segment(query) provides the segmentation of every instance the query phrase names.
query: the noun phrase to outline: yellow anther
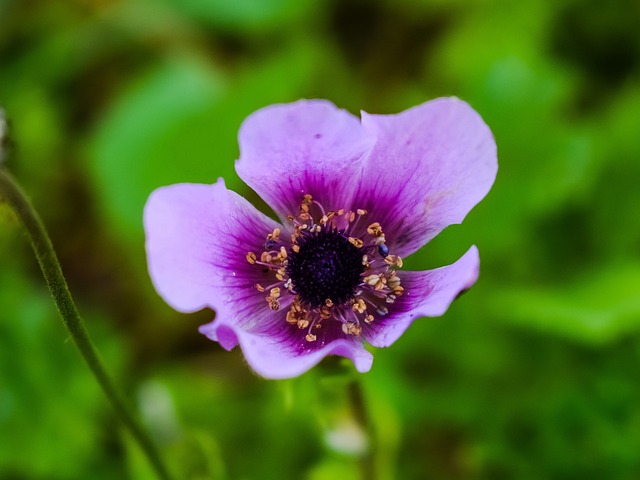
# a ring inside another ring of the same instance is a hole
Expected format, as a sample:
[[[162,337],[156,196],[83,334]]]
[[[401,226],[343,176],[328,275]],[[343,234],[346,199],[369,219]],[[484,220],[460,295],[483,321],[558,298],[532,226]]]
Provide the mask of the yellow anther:
[[[367,211],[363,209],[357,209],[357,214],[361,216],[366,215]]]
[[[255,264],[257,260],[257,259],[256,255],[252,252],[248,252],[246,256],[246,260],[251,264]]]
[[[291,310],[287,312],[286,319],[287,323],[293,324],[297,324],[298,320],[298,319],[293,311],[292,312]]]
[[[351,322],[347,322],[342,325],[342,330],[344,334],[350,335],[359,336],[361,332],[361,328],[358,324]]]
[[[264,292],[265,290],[265,289],[262,285],[258,283],[258,284],[255,285],[255,288],[260,292]]]
[[[349,242],[358,248],[363,248],[361,247],[365,244],[364,243],[361,239],[352,237],[349,237],[348,240]]]
[[[358,299],[352,306],[353,310],[358,312],[359,313],[363,313],[365,312],[367,308],[366,304],[363,299]]]
[[[303,197],[302,203],[308,205],[312,203],[312,198],[313,198],[311,194],[305,194]]]
[[[277,311],[280,307],[280,303],[279,299],[271,297],[272,296],[268,296],[266,297],[265,297],[270,309]]]
[[[387,280],[387,284],[392,290],[401,284],[401,282],[400,278],[395,275],[395,271],[392,271],[394,275],[390,275]]]
[[[379,236],[383,233],[382,232],[381,226],[379,222],[375,222],[371,224],[367,227],[367,232],[372,235]]]
[[[364,320],[365,322],[365,323],[369,324],[373,322],[374,318],[372,314],[371,316],[370,314],[366,316]]]
[[[305,319],[300,319],[297,321],[297,325],[299,329],[304,329],[308,327],[310,323],[309,320]]]
[[[329,308],[333,307],[334,303],[333,302],[330,298],[327,298],[325,301],[325,306]]]
[[[372,274],[364,278],[363,280],[367,285],[374,286],[378,283],[380,282],[380,276],[376,274]]]
[[[403,265],[403,262],[401,257],[394,255],[387,255],[389,256],[385,257],[385,262],[390,266],[396,266],[400,269]]]
[[[317,339],[316,335],[309,333],[305,336],[305,338],[308,342],[312,342],[316,340]]]
[[[355,220],[355,216],[356,216],[354,212],[352,211],[350,212],[349,213],[349,222],[353,222]]]
[[[279,228],[275,228],[272,233],[268,234],[267,236],[267,240],[278,240],[280,234],[280,230]]]
[[[300,251],[300,246],[296,244],[295,243],[292,247],[292,250],[297,253],[298,252]]]

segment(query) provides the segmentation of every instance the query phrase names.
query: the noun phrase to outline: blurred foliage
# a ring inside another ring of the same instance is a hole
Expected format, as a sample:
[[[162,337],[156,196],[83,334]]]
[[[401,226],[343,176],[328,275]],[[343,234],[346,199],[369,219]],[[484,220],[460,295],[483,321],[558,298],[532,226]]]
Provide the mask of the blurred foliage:
[[[81,311],[113,374],[136,401],[178,478],[208,479],[357,478],[361,451],[353,447],[360,437],[341,392],[345,380],[325,376],[326,365],[291,381],[267,382],[252,375],[237,350],[229,354],[197,334],[197,326],[211,319],[211,311],[184,317],[172,311],[155,295],[146,274],[141,218],[145,198],[157,186],[185,181],[210,183],[223,176],[229,186],[265,208],[233,172],[238,126],[249,113],[264,105],[307,97],[326,98],[354,112],[392,113],[437,96],[456,95],[472,103],[491,127],[499,146],[500,170],[494,189],[460,226],[451,227],[406,262],[409,268],[429,268],[453,262],[472,243],[478,243],[483,261],[480,281],[441,318],[420,320],[391,348],[377,351],[373,370],[362,378],[380,444],[375,468],[381,479],[639,479],[640,475],[640,383],[636,375],[640,357],[640,43],[640,4],[635,0],[486,1],[400,0],[190,0],[0,1],[0,103],[7,113],[11,135],[5,162],[29,192],[49,228]],[[153,478],[143,457],[117,423],[58,320],[25,239],[10,212],[0,206],[0,477],[10,479]]]

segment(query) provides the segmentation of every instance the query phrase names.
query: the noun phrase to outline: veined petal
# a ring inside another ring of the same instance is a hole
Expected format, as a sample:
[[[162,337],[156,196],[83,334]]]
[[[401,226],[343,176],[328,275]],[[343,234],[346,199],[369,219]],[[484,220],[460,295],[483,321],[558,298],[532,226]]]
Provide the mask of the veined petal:
[[[232,300],[235,304],[248,305],[261,299],[254,287],[257,280],[255,265],[249,265],[245,258],[249,251],[261,251],[265,235],[280,225],[258,211],[242,197],[226,189],[222,179],[213,185],[180,184],[159,188],[152,193],[145,207],[144,216],[148,265],[151,278],[159,294],[175,309],[184,312],[192,312],[207,307],[217,308]]]
[[[417,272],[411,271],[404,271],[400,274],[405,294],[397,299],[395,303],[389,306],[389,315],[376,320],[365,330],[365,336],[368,342],[377,347],[385,347],[391,345],[399,338],[415,319],[423,316],[434,317],[444,314],[452,302],[459,294],[472,286],[478,278],[479,272],[479,257],[477,248],[473,246],[457,261],[451,265],[428,271]]]
[[[466,103],[456,98],[440,98],[394,115],[372,115],[362,112],[362,125],[368,134],[377,140],[365,162],[363,174],[356,201],[360,207],[369,210],[371,216],[384,227],[389,247],[395,254],[406,256],[419,249],[448,225],[460,223],[471,209],[487,194],[494,181],[497,171],[497,158],[495,141],[488,127],[476,112]]]
[[[365,135],[358,118],[324,100],[303,100],[290,104],[268,106],[249,116],[242,125],[239,135],[240,158],[236,165],[237,174],[270,205],[284,222],[287,216],[298,213],[300,202],[304,194],[310,194],[326,208],[332,210],[349,207],[358,184],[364,155],[369,151],[372,139]]]
[[[263,311],[255,313],[262,318],[257,321],[254,327],[247,330],[226,322],[223,318],[202,326],[199,330],[208,337],[221,343],[225,348],[229,349],[239,343],[245,358],[254,371],[265,378],[276,379],[295,377],[307,371],[329,355],[338,355],[351,359],[359,372],[366,372],[371,368],[373,357],[364,347],[361,340],[353,337],[345,338],[335,337],[335,332],[326,335],[326,341],[319,330],[317,342],[307,342],[304,338],[306,332],[286,323],[284,312],[267,314]]]

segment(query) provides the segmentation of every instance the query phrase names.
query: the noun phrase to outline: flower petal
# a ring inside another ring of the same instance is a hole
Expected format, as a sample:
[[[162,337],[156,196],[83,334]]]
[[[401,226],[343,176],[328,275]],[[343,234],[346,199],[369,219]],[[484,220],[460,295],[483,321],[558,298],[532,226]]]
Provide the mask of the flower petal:
[[[265,378],[278,379],[295,377],[307,371],[329,355],[338,355],[351,359],[358,371],[363,372],[370,370],[373,359],[372,354],[365,349],[360,339],[352,338],[340,338],[322,342],[319,335],[317,342],[307,342],[304,338],[305,333],[286,323],[285,312],[281,312],[268,314],[264,310],[255,313],[262,317],[256,324],[261,326],[248,331],[228,323],[224,319],[225,315],[219,315],[220,319],[201,327],[199,331],[212,339],[218,341],[228,350],[239,342],[245,358],[254,371]],[[265,323],[269,324],[268,328],[264,328]]]
[[[297,214],[303,195],[309,193],[327,209],[332,210],[349,207],[361,172],[363,157],[370,148],[372,139],[365,136],[358,118],[324,100],[302,100],[291,104],[270,106],[257,111],[245,120],[239,132],[240,158],[236,165],[237,174],[270,205],[284,222],[287,215]]]
[[[244,199],[226,188],[221,178],[215,185],[180,184],[159,188],[152,193],[145,207],[144,218],[146,237],[146,246],[150,276],[158,292],[174,309],[184,312],[192,312],[207,307],[217,308],[229,301],[247,305],[261,300],[253,285],[257,282],[255,265],[249,265],[245,258],[248,251],[260,251],[266,235],[279,225],[258,211]]]
[[[424,316],[433,317],[443,315],[452,302],[459,294],[472,286],[478,278],[479,272],[479,257],[477,248],[473,245],[458,261],[451,265],[428,271],[419,272],[405,271],[398,275],[402,278],[402,285],[405,289],[405,294],[397,299],[395,303],[390,306],[388,315],[380,319],[376,319],[366,330],[365,335],[368,342],[377,347],[385,347],[390,345],[398,339],[416,318]]]
[[[382,225],[387,235],[387,243],[394,254],[406,256],[419,249],[448,225],[460,223],[471,209],[487,194],[494,181],[497,170],[497,158],[495,141],[488,127],[476,112],[466,103],[456,98],[440,98],[395,115],[372,115],[362,112],[362,125],[368,134],[376,138],[376,144],[365,162],[361,185],[355,200],[360,207],[369,210],[371,218]]]

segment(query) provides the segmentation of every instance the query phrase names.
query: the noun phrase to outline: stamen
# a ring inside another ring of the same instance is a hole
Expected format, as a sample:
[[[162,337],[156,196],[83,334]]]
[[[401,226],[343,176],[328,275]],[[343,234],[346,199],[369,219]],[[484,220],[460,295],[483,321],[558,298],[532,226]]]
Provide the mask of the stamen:
[[[363,240],[359,239],[360,238],[349,237],[348,240],[349,242],[358,248],[362,248],[362,247],[364,244]]]
[[[286,217],[292,222],[291,235],[282,240],[280,228],[275,228],[265,236],[264,249],[261,253],[247,252],[246,259],[248,263],[262,266],[262,275],[268,275],[269,280],[253,285],[259,293],[269,292],[265,299],[269,308],[275,311],[280,310],[282,301],[287,306],[286,323],[300,330],[307,330],[305,337],[306,342],[317,342],[316,331],[327,321],[340,322],[343,335],[361,336],[364,325],[372,324],[375,319],[389,314],[388,305],[393,305],[404,292],[400,278],[395,271],[403,265],[402,257],[391,254],[381,224],[377,222],[369,223],[365,233],[355,227],[367,213],[365,209],[344,210],[328,210],[309,194],[305,194],[299,206],[299,214]]]
[[[374,222],[368,226],[367,231],[370,235],[379,236],[382,234],[382,231],[380,223],[376,222]]]
[[[385,262],[390,266],[397,266],[398,268],[402,268],[403,262],[400,256],[393,255],[389,255],[385,257]]]

